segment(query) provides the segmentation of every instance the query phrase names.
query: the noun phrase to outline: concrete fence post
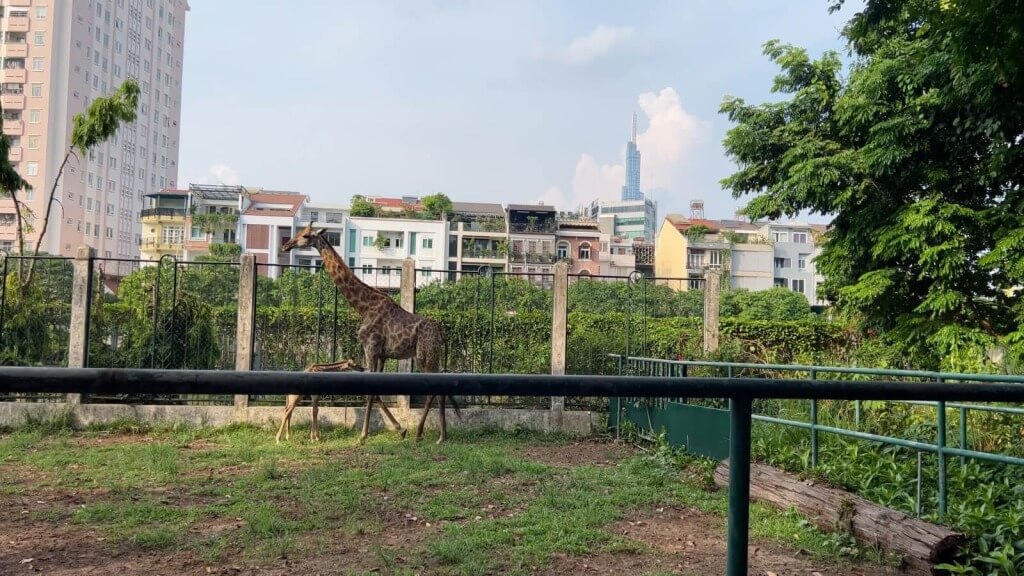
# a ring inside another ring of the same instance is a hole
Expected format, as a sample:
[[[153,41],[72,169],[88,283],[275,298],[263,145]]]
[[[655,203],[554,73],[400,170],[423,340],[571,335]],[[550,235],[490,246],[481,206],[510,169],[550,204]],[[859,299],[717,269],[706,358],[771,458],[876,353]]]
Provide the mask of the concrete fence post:
[[[707,354],[718,351],[719,347],[720,328],[719,323],[720,294],[721,274],[714,270],[705,270],[704,308],[703,337],[703,352]]]
[[[250,254],[241,255],[237,304],[236,342],[236,354],[235,371],[252,371],[254,353],[255,333],[256,287],[256,265],[254,256]],[[242,394],[234,396],[234,405],[235,409],[234,418],[236,422],[248,422],[248,395]]]
[[[400,304],[403,309],[409,312],[415,312],[415,298],[416,278],[415,261],[410,256],[403,260],[400,288]],[[399,409],[404,411],[409,409],[410,401],[410,397],[406,395],[396,397]],[[399,360],[399,372],[411,372],[413,368],[413,364],[412,359]]]
[[[557,262],[554,267],[552,328],[551,339],[551,375],[564,375],[566,371],[567,312],[568,268],[568,264],[564,262]],[[561,413],[564,409],[564,397],[551,397],[551,409],[557,413]]]
[[[80,246],[73,261],[73,280],[71,302],[71,313],[69,333],[68,368],[85,368],[88,362],[89,326],[91,309],[93,285],[93,260],[95,253],[93,248],[86,246]],[[71,405],[77,405],[81,403],[81,394],[67,394],[66,402]]]

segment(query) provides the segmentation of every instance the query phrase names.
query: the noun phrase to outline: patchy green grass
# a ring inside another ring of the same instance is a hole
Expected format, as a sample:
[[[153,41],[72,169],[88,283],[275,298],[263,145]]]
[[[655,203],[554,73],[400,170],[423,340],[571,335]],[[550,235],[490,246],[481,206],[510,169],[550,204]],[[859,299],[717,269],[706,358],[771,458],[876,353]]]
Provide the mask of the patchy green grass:
[[[0,461],[15,470],[0,477],[9,486],[7,494],[86,492],[86,503],[69,512],[67,507],[34,509],[31,519],[45,524],[67,519],[73,527],[96,529],[118,549],[193,553],[206,562],[265,562],[286,557],[322,557],[346,542],[357,542],[358,555],[373,573],[524,574],[551,561],[554,554],[645,554],[646,545],[614,534],[609,526],[631,514],[642,514],[664,504],[688,506],[720,516],[726,511],[725,493],[706,491],[704,480],[660,459],[634,453],[608,465],[561,466],[530,460],[520,452],[524,447],[557,449],[570,441],[565,437],[539,434],[453,431],[449,445],[415,444],[390,432],[377,433],[359,448],[352,430],[322,428],[323,442],[311,444],[302,425],[295,428],[291,441],[275,445],[272,431],[246,425],[221,428],[155,427],[124,421],[75,433],[64,426],[39,423],[0,436]],[[752,536],[788,542],[824,559],[837,555],[835,539],[817,532],[799,517],[755,505],[752,516]],[[400,542],[381,543],[396,533]]]

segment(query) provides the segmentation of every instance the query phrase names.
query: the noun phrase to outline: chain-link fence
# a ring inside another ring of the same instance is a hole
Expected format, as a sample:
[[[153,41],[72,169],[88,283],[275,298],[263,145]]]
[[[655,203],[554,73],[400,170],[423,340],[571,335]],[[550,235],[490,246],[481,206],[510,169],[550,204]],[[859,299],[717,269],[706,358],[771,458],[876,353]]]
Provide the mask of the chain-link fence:
[[[28,257],[0,255],[0,349],[0,365],[15,366],[67,366],[71,313],[71,300],[73,271],[72,260],[68,258],[44,256]],[[59,394],[26,394],[0,393],[0,401],[54,402],[63,400],[64,396]]]
[[[93,259],[93,295],[89,321],[89,343],[88,366],[95,367],[220,370],[234,370],[235,336],[239,275],[237,263],[214,261],[181,262],[165,256],[157,262],[102,258]],[[231,396],[185,395],[91,395],[83,397],[83,402],[96,403],[169,404],[232,404]]]

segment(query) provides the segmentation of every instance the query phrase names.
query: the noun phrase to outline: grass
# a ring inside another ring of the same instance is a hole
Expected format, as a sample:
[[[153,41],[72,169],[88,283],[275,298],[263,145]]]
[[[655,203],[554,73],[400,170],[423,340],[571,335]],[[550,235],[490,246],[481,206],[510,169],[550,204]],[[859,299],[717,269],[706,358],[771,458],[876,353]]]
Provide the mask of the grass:
[[[8,494],[71,490],[88,493],[87,503],[71,511],[45,508],[33,512],[32,518],[47,521],[65,517],[74,526],[99,530],[111,545],[125,550],[192,551],[209,563],[243,558],[256,563],[308,553],[323,554],[345,541],[364,542],[363,556],[383,573],[425,572],[446,574],[525,573],[549,563],[554,554],[644,554],[645,545],[614,535],[608,528],[617,521],[667,503],[700,509],[721,516],[727,510],[725,493],[706,491],[706,480],[659,459],[641,455],[625,458],[613,466],[558,467],[525,458],[518,450],[528,446],[555,446],[568,442],[564,437],[541,434],[455,431],[446,446],[399,440],[395,433],[379,433],[357,448],[352,430],[323,428],[321,444],[308,442],[301,425],[290,442],[276,445],[269,430],[244,425],[221,428],[155,427],[124,421],[79,432],[39,423],[0,436],[0,460],[15,472],[1,475]],[[785,541],[824,559],[836,555],[836,542],[796,516],[755,505],[752,515],[752,536]],[[416,527],[400,531],[410,542],[407,547],[385,546],[380,541],[404,522]]]

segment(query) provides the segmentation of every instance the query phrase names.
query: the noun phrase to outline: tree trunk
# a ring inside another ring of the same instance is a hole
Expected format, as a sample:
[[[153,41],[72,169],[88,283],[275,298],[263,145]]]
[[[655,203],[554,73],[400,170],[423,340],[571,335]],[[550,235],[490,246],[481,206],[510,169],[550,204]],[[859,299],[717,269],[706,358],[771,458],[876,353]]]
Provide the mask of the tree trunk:
[[[67,163],[73,153],[74,153],[73,148],[68,150],[60,166],[47,200],[42,226],[33,251],[34,256],[38,255],[40,247],[45,235],[51,214],[55,192]],[[27,287],[31,282],[34,270],[36,260],[32,259],[29,265],[28,271],[26,275],[23,279],[23,287]]]
[[[769,503],[781,509],[795,508],[824,531],[852,533],[857,539],[903,555],[906,566],[914,573],[934,575],[933,565],[953,561],[959,549],[968,540],[965,536],[945,528],[876,504],[844,491],[814,484],[767,465],[751,463],[751,499]],[[722,487],[728,486],[729,467],[727,459],[717,467],[714,474],[715,485]]]

